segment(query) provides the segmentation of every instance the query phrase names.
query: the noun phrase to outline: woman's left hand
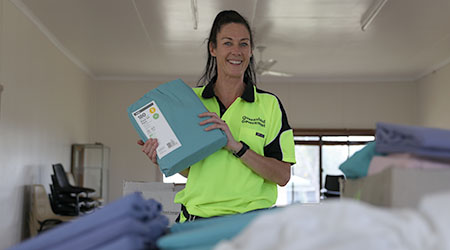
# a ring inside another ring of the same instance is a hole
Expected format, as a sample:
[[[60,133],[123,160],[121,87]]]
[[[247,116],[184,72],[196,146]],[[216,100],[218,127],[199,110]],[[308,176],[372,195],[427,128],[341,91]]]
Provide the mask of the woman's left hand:
[[[210,123],[212,124],[204,129],[206,130],[204,131],[209,131],[215,129],[220,129],[226,134],[227,138],[227,143],[226,148],[231,151],[234,152],[238,150],[242,147],[241,143],[236,141],[231,133],[230,129],[224,120],[221,119],[216,113],[212,112],[206,112],[198,115],[200,118],[205,117],[211,117],[207,119],[200,122],[200,125],[204,125]]]

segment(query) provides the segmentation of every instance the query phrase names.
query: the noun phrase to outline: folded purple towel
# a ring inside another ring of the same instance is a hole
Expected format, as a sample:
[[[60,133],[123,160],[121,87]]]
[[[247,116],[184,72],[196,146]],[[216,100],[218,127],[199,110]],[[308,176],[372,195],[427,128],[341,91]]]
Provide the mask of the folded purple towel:
[[[410,153],[421,156],[443,159],[450,159],[450,130],[412,126],[383,123],[377,123],[376,128],[376,152],[383,153]]]

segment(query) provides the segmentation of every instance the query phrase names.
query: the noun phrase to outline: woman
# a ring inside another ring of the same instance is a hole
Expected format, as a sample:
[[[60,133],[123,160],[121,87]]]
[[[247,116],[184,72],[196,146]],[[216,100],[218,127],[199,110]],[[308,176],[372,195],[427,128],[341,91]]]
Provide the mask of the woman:
[[[221,129],[226,134],[228,141],[225,147],[182,172],[187,179],[186,187],[176,195],[174,202],[182,204],[182,213],[180,213],[180,222],[216,216],[247,212],[271,207],[277,199],[277,184],[284,187],[290,179],[290,167],[295,161],[293,134],[281,103],[275,95],[260,90],[255,87],[254,61],[252,51],[254,46],[251,30],[247,21],[237,11],[222,11],[215,18],[208,41],[208,59],[205,71],[199,82],[207,85],[193,89],[209,111],[198,116],[208,118],[199,125],[212,124],[204,130]],[[145,144],[141,141],[137,142],[142,146],[142,151],[156,164],[156,149],[158,144],[156,139],[149,139]]]

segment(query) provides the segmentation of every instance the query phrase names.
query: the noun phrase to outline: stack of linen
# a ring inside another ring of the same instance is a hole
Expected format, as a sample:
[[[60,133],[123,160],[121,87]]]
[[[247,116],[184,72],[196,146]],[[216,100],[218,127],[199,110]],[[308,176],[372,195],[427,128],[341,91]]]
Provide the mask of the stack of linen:
[[[156,248],[156,240],[164,234],[168,225],[168,218],[161,214],[161,204],[152,199],[148,200],[143,199],[140,193],[133,193],[122,198],[90,214],[47,231],[16,246],[11,248],[11,250],[50,249],[54,250],[63,249],[75,249],[79,250],[98,249],[110,250],[117,249],[128,249],[132,250],[147,249],[152,249]]]
[[[407,168],[434,169],[450,168],[450,130],[412,126],[401,125],[385,123],[377,123],[376,128],[376,141],[368,144],[366,147],[356,153],[339,167],[349,179],[359,178],[378,173],[385,169],[393,166]]]

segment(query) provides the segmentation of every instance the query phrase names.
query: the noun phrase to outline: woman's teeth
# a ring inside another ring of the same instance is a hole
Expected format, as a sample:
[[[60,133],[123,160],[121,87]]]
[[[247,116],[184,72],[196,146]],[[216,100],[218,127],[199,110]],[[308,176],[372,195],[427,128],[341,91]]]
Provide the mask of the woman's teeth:
[[[232,64],[236,64],[237,65],[241,64],[241,61],[232,60],[228,60],[228,62],[230,62]]]

